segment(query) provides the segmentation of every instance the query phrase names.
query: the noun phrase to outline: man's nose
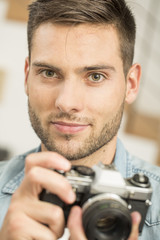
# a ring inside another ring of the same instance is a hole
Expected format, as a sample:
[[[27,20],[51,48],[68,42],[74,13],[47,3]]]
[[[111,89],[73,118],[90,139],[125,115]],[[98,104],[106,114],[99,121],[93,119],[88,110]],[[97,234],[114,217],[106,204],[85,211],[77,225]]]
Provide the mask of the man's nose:
[[[59,87],[57,97],[55,103],[56,109],[57,107],[60,111],[69,113],[82,111],[84,104],[84,96],[85,96],[84,92],[84,88],[83,83],[78,83],[78,80],[66,80],[62,82]]]

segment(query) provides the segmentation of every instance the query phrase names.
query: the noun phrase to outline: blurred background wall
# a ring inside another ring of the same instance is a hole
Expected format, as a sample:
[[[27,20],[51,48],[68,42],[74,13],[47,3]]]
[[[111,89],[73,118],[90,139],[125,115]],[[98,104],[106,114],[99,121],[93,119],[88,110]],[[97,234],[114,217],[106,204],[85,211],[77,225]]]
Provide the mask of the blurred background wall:
[[[140,157],[157,165],[160,165],[160,155],[159,151],[160,147],[160,64],[160,49],[159,45],[160,41],[160,0],[127,0],[136,18],[137,26],[137,37],[135,57],[135,62],[141,62],[143,72],[139,96],[135,103],[131,106],[128,106],[125,111],[124,117],[119,135],[130,152]],[[40,142],[34,133],[30,125],[27,110],[27,99],[24,92],[24,61],[27,54],[27,45],[26,26],[27,12],[26,10],[29,0],[0,0],[0,159],[9,158],[14,155],[17,155],[37,146]]]

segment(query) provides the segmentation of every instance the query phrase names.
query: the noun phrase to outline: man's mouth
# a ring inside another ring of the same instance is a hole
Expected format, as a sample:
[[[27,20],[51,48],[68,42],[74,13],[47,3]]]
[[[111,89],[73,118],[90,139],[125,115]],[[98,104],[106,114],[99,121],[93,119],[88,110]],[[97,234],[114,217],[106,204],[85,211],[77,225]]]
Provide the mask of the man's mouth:
[[[58,132],[61,132],[63,134],[75,134],[79,132],[81,132],[88,128],[89,124],[74,123],[70,122],[56,121],[55,122],[51,122]]]

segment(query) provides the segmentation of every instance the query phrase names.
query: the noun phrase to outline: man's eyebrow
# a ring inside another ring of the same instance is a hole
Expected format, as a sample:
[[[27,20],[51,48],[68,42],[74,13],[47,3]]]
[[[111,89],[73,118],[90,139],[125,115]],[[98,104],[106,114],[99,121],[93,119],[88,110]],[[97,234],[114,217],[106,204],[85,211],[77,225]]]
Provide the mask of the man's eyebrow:
[[[110,70],[115,72],[116,70],[114,66],[108,65],[94,65],[92,66],[87,66],[82,69],[82,71],[85,71],[83,72],[88,71],[95,71],[104,69],[105,70]]]
[[[47,68],[53,70],[54,71],[61,72],[61,69],[52,65],[48,64],[44,62],[38,62],[36,61],[32,63],[32,66],[35,67]]]
[[[81,68],[81,67],[76,69],[76,72],[81,73],[89,71],[93,71],[104,70],[102,69],[106,70],[110,70],[114,72],[116,72],[116,70],[114,66],[108,65],[102,65],[104,64],[100,65],[86,66]],[[57,72],[62,73],[62,70],[59,68],[50,64],[44,62],[40,62],[36,61],[32,63],[33,68],[34,67],[38,67],[47,68]]]

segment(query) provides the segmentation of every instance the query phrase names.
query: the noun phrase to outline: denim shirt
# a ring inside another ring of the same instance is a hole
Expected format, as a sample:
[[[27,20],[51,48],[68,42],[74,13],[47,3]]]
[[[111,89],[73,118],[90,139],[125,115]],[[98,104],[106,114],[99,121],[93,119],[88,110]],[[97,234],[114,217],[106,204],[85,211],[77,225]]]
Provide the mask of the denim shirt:
[[[152,204],[149,208],[143,229],[142,234],[138,239],[141,240],[156,240],[160,239],[160,168],[131,155],[125,149],[121,141],[118,139],[114,163],[118,171],[120,171],[124,178],[128,178],[139,172],[143,173],[149,177],[153,189],[152,200]],[[22,181],[24,177],[24,171],[25,159],[27,155],[31,153],[40,151],[40,148],[38,148],[33,150],[22,155],[16,157],[8,161],[0,162],[0,228],[1,228],[5,215],[9,206],[12,195],[19,186]]]

